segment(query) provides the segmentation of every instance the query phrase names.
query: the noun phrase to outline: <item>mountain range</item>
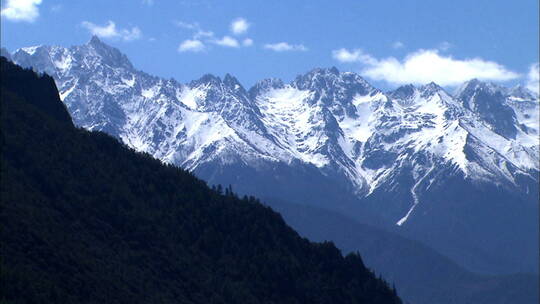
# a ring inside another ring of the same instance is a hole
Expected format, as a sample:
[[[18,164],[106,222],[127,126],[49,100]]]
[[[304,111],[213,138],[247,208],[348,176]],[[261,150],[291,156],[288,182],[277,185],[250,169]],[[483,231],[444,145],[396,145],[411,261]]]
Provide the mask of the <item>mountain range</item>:
[[[42,46],[22,48],[12,53],[1,52],[15,63],[52,76],[75,124],[86,129],[107,132],[138,151],[145,152],[165,162],[190,170],[210,184],[231,185],[236,192],[336,211],[355,220],[418,240],[472,271],[489,274],[507,274],[517,272],[538,273],[539,95],[521,87],[509,88],[476,80],[467,81],[453,94],[434,83],[419,86],[407,85],[388,92],[377,89],[356,73],[339,71],[335,68],[313,70],[287,83],[277,79],[264,79],[247,90],[236,78],[228,74],[221,78],[209,74],[186,84],[153,76],[136,69],[124,54],[94,37],[86,44],[72,47]]]

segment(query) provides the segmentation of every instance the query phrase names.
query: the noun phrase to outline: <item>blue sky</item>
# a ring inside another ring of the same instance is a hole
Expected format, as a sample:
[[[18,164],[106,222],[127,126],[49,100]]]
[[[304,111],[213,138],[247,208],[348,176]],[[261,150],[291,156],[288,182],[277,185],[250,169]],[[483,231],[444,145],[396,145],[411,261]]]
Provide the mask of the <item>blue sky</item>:
[[[537,0],[477,0],[473,1],[395,0],[294,1],[126,0],[2,0],[1,45],[11,51],[21,47],[41,44],[69,46],[86,43],[95,34],[127,54],[136,67],[152,74],[185,82],[197,78],[208,72],[221,76],[227,73],[232,74],[248,87],[262,78],[277,77],[289,82],[297,75],[318,67],[336,66],[341,70],[358,72],[378,87],[391,88],[406,83],[425,83],[432,80],[446,87],[453,87],[471,77],[509,84],[524,83],[533,88],[538,79],[539,23]]]

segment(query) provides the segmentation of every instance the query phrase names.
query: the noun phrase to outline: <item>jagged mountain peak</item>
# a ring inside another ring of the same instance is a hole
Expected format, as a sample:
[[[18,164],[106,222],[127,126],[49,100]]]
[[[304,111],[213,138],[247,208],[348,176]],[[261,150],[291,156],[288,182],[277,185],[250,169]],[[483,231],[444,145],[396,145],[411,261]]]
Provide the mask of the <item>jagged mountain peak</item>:
[[[421,86],[417,89],[421,92],[422,95],[426,97],[431,96],[438,93],[442,93],[447,94],[445,90],[440,86],[434,82],[430,82],[430,83]]]
[[[404,106],[410,105],[414,102],[415,98],[418,93],[418,88],[417,88],[412,84],[406,84],[408,85],[403,85],[394,90],[388,92],[387,94],[391,99],[395,100],[399,103]]]
[[[212,74],[207,73],[200,77],[199,79],[191,81],[189,84],[190,87],[198,86],[204,84],[218,85],[222,84],[222,81],[220,77]]]
[[[405,84],[407,85],[403,85],[393,90],[388,92],[388,95],[407,96],[408,96],[412,95],[415,91],[417,89],[415,85],[411,84]]]
[[[52,75],[61,74],[72,68],[71,63],[78,62],[82,65],[88,65],[86,67],[94,70],[104,66],[115,68],[125,69],[130,71],[135,70],[127,56],[115,48],[101,41],[97,36],[93,36],[89,43],[68,48],[59,46],[51,46],[41,45],[21,48],[14,52],[12,56],[13,60],[25,67],[32,67],[36,69]]]
[[[508,88],[498,84],[490,82],[484,82],[477,79],[473,79],[462,84],[455,92],[454,97],[464,102],[465,106],[469,108],[468,101],[476,95],[480,93],[495,96],[497,101],[502,102],[506,99],[517,101],[537,101],[539,98],[538,94],[519,84],[513,87]]]
[[[388,92],[388,96],[399,104],[404,107],[416,107],[428,103],[438,103],[444,108],[454,108],[456,104],[451,96],[440,86],[433,82],[417,87],[412,84],[403,85],[392,91]]]
[[[302,75],[298,75],[295,79],[292,84],[301,87],[311,86],[324,83],[329,84],[338,82],[347,83],[352,83],[361,84],[367,86],[371,86],[368,82],[356,73],[352,72],[340,72],[335,66],[330,68],[315,68]]]
[[[502,103],[506,94],[506,89],[493,83],[483,82],[477,79],[473,79],[464,83],[456,92],[455,95],[457,99],[461,100],[466,108],[471,109],[475,108],[473,104],[479,101],[488,99],[488,97],[484,98],[476,98],[479,96],[489,96],[489,99],[493,98],[495,99],[488,102],[494,102]]]
[[[293,84],[299,88],[311,87],[315,85],[319,85],[336,81],[340,75],[339,71],[335,68],[314,68],[306,73],[297,76],[293,82]]]
[[[536,93],[525,87],[521,85],[517,85],[507,90],[507,94],[510,98],[514,100],[533,101],[538,101],[539,97],[540,96]]]
[[[92,35],[91,39],[88,41],[87,45],[105,45],[99,38],[97,35]]]
[[[348,112],[351,116],[354,111],[351,107],[353,99],[360,96],[373,96],[382,92],[374,87],[357,74],[352,72],[340,72],[335,68],[316,68],[305,74],[297,76],[295,80],[290,85],[294,88],[300,90],[313,92],[310,98],[310,103],[314,104],[319,102],[327,106],[333,107],[332,112],[340,116],[342,115],[338,113]]]
[[[273,89],[280,89],[284,87],[285,85],[283,81],[281,79],[277,78],[266,78],[256,83],[249,89],[248,94],[250,98],[250,99],[254,100],[257,96],[263,94],[263,93]]]
[[[424,85],[420,86],[420,89],[423,90],[442,90],[442,88],[436,83],[432,81]]]
[[[209,110],[210,108],[214,110],[240,103],[245,105],[249,104],[249,100],[248,93],[237,78],[227,73],[223,78],[221,78],[212,74],[206,74],[197,80],[191,82],[186,86],[191,89],[191,93],[198,95],[196,99],[199,106],[195,108]],[[188,98],[194,98],[192,96]]]
[[[395,89],[390,91],[388,91],[388,95],[397,97],[400,96],[407,97],[414,94],[416,92],[426,92],[437,93],[446,90],[436,83],[432,81],[426,84],[420,85],[418,86],[411,83],[402,85]]]
[[[454,96],[457,98],[462,100],[471,98],[475,93],[479,91],[483,91],[488,94],[496,94],[498,93],[502,95],[506,95],[506,88],[494,83],[490,82],[486,82],[479,80],[475,78],[465,82],[455,91]]]
[[[23,47],[18,49],[13,53],[15,54],[19,54],[24,53],[31,56],[32,54],[33,56],[36,52],[45,47],[42,45],[34,45],[36,46]]]
[[[95,34],[86,45],[79,47],[81,49],[92,55],[98,56],[101,58],[101,62],[108,65],[112,67],[117,67],[122,68],[133,69],[133,66],[127,56],[121,52],[116,48],[109,45],[100,40]]]
[[[464,82],[461,86],[462,89],[474,87],[476,87],[485,83],[476,78],[474,78]],[[458,87],[458,91],[460,90]]]
[[[516,139],[521,129],[519,125],[516,112],[508,102],[508,89],[496,84],[473,79],[463,84],[456,93],[456,97],[465,109],[469,110],[477,116],[495,133],[508,139]]]
[[[224,85],[231,89],[231,90],[236,91],[243,95],[247,94],[246,90],[238,80],[237,78],[228,73],[224,76],[223,81]]]
[[[222,80],[221,77],[208,73],[200,77],[199,79],[191,81],[188,85],[192,87],[203,85],[222,86],[222,85],[230,89],[235,90],[240,90],[245,91],[245,89],[237,78],[228,73],[226,73]]]
[[[328,76],[332,75],[337,76],[341,73],[340,72],[335,66],[333,66],[329,68],[323,68],[317,67],[319,68],[314,68],[306,73],[305,75],[313,76],[320,75],[324,75]]]

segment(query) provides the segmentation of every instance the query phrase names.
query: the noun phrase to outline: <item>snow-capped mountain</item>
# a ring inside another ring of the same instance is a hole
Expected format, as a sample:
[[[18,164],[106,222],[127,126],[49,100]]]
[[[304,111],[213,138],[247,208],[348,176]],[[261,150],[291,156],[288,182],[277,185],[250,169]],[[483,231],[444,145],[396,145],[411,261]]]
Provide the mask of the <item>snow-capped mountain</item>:
[[[418,87],[408,85],[387,93],[373,87],[358,74],[330,69],[315,69],[286,84],[278,79],[265,79],[247,90],[231,74],[221,78],[209,74],[187,84],[151,76],[134,68],[125,55],[94,37],[88,44],[68,48],[45,46],[22,48],[10,55],[14,62],[54,76],[63,100],[77,125],[88,129],[108,132],[136,150],[147,152],[164,161],[192,170],[211,183],[232,184],[237,191],[263,196],[321,205],[373,223],[410,229],[416,237],[426,241],[430,238],[421,236],[440,215],[439,206],[432,203],[435,193],[459,184],[455,198],[468,197],[467,191],[482,193],[493,187],[508,194],[507,201],[525,200],[526,212],[537,209],[539,158],[539,97],[521,86],[510,89],[476,80],[467,81],[453,96],[434,83]],[[470,227],[473,220],[463,220],[464,227]],[[463,251],[455,250],[449,256],[460,256]],[[439,241],[452,241],[448,238],[440,236]],[[433,241],[434,247],[447,250]],[[478,221],[488,221],[479,214]]]

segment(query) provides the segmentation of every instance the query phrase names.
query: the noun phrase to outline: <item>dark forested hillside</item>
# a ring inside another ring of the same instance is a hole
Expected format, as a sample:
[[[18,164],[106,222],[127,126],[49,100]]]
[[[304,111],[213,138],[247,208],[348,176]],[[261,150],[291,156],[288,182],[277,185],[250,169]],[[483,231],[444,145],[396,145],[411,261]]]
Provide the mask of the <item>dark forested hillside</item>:
[[[2,58],[1,67],[1,256],[2,260],[0,293],[6,303],[401,303],[392,289],[365,268],[359,255],[342,256],[332,243],[315,244],[302,238],[284,223],[281,216],[252,198],[238,198],[229,191],[212,190],[188,172],[166,165],[146,155],[134,152],[103,133],[94,133],[74,128],[54,88],[54,84],[48,76],[39,76],[15,66]]]

